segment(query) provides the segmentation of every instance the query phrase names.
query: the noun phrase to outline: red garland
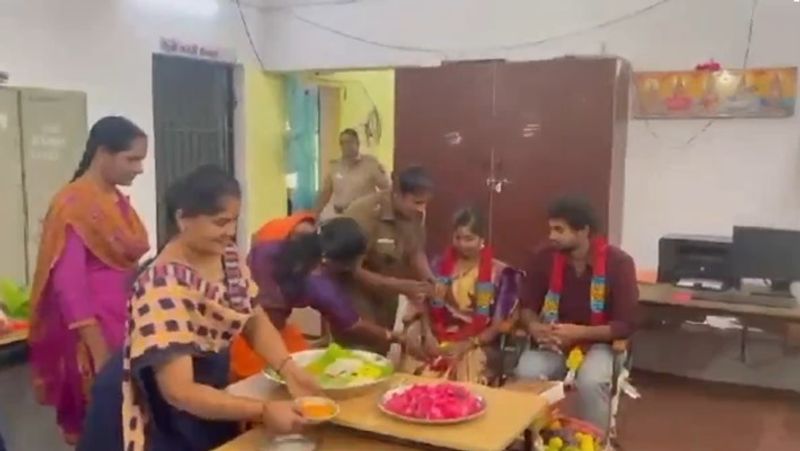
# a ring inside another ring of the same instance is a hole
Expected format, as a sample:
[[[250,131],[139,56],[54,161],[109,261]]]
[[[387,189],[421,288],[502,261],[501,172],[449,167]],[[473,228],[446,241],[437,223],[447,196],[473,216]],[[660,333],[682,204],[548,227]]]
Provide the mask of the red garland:
[[[695,70],[702,71],[712,71],[712,72],[721,70],[722,66],[716,61],[713,58],[706,62],[696,65]]]
[[[447,307],[444,305],[431,307],[431,314],[433,331],[440,342],[454,342],[463,341],[479,334],[489,325],[489,315],[478,311],[479,306],[477,300],[479,288],[488,284],[493,286],[493,250],[489,245],[480,250],[478,274],[476,286],[476,301],[471,317],[471,322],[454,332],[447,331],[448,316]],[[453,275],[457,261],[457,253],[451,245],[445,252],[439,267],[439,275],[452,281]],[[446,299],[440,299],[439,302],[445,303]]]
[[[604,237],[598,236],[591,240],[591,250],[593,259],[592,270],[593,268],[592,283],[590,291],[591,317],[590,321],[592,325],[602,325],[607,324],[607,313],[605,310],[605,301],[604,297],[607,280],[606,280],[608,244]],[[553,259],[553,264],[549,282],[549,289],[548,296],[552,293],[559,298],[563,291],[564,275],[568,262],[567,256],[562,252],[555,252]],[[596,290],[602,293],[595,293]]]

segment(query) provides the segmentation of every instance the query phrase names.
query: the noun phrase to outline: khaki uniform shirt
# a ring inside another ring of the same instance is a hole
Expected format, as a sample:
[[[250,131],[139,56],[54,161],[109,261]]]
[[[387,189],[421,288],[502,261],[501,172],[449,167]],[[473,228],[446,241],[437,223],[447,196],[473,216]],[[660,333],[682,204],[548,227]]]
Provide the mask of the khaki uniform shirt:
[[[325,220],[343,213],[352,202],[367,195],[373,194],[378,190],[387,189],[390,185],[388,177],[383,167],[375,157],[370,155],[361,155],[358,161],[354,164],[347,164],[340,160],[331,161],[329,180],[325,183],[332,183],[332,194],[331,199],[321,214],[321,219]]]
[[[392,192],[385,191],[365,196],[352,203],[345,212],[344,216],[351,217],[357,221],[367,239],[367,249],[363,264],[365,269],[382,275],[401,278],[417,278],[412,262],[414,255],[424,247],[424,231],[420,221],[409,220],[396,216],[392,203]],[[373,320],[386,327],[392,328],[397,306],[397,293],[384,291],[356,284],[353,293],[356,306],[362,316]]]

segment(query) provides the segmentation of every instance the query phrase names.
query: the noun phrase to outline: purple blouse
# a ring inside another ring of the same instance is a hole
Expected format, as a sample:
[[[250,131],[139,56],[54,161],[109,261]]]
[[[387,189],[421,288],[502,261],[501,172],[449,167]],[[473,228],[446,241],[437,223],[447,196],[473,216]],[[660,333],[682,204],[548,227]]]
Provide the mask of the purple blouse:
[[[322,269],[316,270],[306,276],[302,283],[300,294],[289,298],[283,295],[273,276],[275,261],[283,245],[283,241],[269,241],[254,245],[250,253],[248,260],[253,279],[259,287],[259,293],[257,298],[275,326],[279,329],[283,328],[293,309],[309,307],[319,312],[330,324],[335,331],[345,331],[353,327],[360,319],[346,291],[336,279]]]

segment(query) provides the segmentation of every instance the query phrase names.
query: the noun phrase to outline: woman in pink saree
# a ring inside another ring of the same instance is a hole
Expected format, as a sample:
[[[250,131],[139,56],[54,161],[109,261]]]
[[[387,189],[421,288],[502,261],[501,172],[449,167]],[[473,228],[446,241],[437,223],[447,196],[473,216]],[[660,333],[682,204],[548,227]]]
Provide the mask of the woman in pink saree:
[[[123,117],[107,117],[98,121],[91,129],[86,148],[72,181],[56,194],[45,217],[31,295],[32,309],[30,337],[31,362],[38,401],[56,407],[58,422],[67,443],[75,444],[80,434],[87,403],[87,393],[94,376],[111,354],[122,347],[124,340],[129,287],[139,260],[149,250],[146,230],[125,196],[117,190],[117,185],[130,185],[136,176],[142,172],[142,162],[147,152],[147,137],[139,127]]]

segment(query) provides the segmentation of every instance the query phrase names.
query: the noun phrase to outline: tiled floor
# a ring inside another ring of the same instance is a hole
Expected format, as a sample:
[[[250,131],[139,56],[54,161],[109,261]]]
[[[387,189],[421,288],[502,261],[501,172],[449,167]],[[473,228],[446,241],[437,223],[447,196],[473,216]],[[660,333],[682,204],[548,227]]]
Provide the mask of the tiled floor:
[[[28,367],[23,364],[0,368],[0,429],[5,439],[8,451],[66,451],[71,450],[62,441],[59,431],[55,424],[55,416],[52,409],[39,406],[34,398],[30,383],[30,373]]]
[[[620,440],[624,451],[800,451],[800,394],[688,380],[676,377],[637,372],[634,376],[634,384],[643,394],[642,399],[625,401],[620,414]]]
[[[800,451],[800,395],[694,381],[647,373],[637,374],[633,381],[643,394],[643,399],[625,402],[620,413],[620,441],[625,451]],[[55,424],[52,410],[37,405],[30,388],[28,368],[24,365],[13,365],[0,369],[0,427],[7,442],[8,451],[65,451],[70,450],[62,442]]]

